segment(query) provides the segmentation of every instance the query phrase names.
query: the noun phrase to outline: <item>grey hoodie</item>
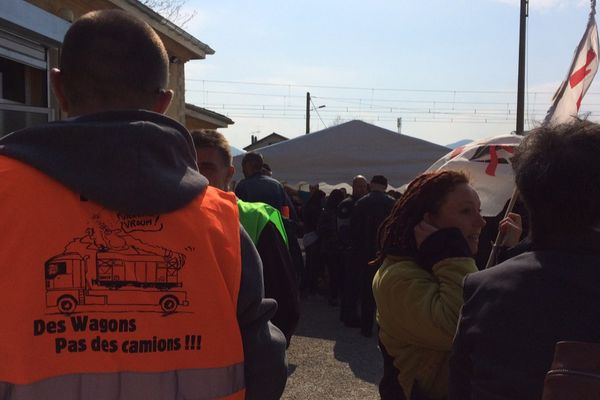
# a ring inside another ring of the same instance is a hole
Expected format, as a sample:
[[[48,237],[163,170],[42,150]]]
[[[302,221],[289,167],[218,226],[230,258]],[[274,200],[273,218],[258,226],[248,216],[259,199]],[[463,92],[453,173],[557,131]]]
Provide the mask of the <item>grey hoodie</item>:
[[[151,215],[169,212],[182,208],[206,189],[208,182],[197,170],[195,153],[190,135],[181,124],[163,115],[147,111],[113,111],[84,116],[17,131],[0,139],[0,154],[16,159],[34,167],[82,196],[115,211],[131,214]],[[244,230],[240,228],[241,239],[242,271],[237,311],[244,349],[245,362],[246,398],[263,400],[278,399],[283,391],[287,377],[286,342],[281,332],[269,322],[277,307],[274,300],[264,298],[261,262],[254,246]],[[44,393],[48,399],[65,398],[64,388],[53,395],[49,392],[56,389],[57,382],[50,380],[16,388],[8,384],[0,384],[0,398],[27,398],[33,393]],[[90,398],[85,393],[93,393],[93,398],[123,398],[108,385],[98,385],[95,380],[80,379],[75,382],[80,398]],[[138,398],[147,398],[147,393],[130,389],[130,393],[139,393]],[[71,381],[66,379],[57,386]],[[138,382],[140,389],[144,386]]]

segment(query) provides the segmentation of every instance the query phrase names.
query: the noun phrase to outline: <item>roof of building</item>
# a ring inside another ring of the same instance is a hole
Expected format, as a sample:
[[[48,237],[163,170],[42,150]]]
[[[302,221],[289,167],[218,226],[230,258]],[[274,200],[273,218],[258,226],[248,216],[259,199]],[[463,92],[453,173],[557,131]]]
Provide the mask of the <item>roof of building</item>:
[[[226,116],[210,110],[189,103],[185,103],[186,109],[186,115],[206,121],[218,126],[222,127],[226,127],[235,123],[235,122]]]
[[[185,31],[144,4],[137,0],[108,0],[112,3],[124,10],[140,12],[151,18],[147,22],[155,29],[166,35],[171,37],[183,46],[189,51],[195,54],[197,58],[204,59],[206,54],[211,55],[216,52],[211,47],[197,39]]]
[[[274,143],[269,143],[270,140],[271,142],[274,138],[275,139],[279,142],[287,140],[289,140],[289,138],[283,136],[277,133],[274,132],[270,134],[261,139],[256,141],[245,147],[244,146],[244,150],[255,149],[264,147]]]

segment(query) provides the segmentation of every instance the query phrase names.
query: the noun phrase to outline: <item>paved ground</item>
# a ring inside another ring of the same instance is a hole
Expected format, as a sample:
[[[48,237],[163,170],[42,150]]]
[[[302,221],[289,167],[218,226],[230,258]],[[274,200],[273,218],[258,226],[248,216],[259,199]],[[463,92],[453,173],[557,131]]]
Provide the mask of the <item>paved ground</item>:
[[[339,307],[329,307],[325,298],[320,296],[313,296],[302,301],[302,316],[296,333],[288,350],[289,376],[285,392],[281,398],[285,400],[356,400],[360,399],[371,400],[379,399],[377,388],[377,384],[382,373],[382,361],[377,345],[376,335],[370,338],[362,337],[358,328],[346,328],[339,320]]]

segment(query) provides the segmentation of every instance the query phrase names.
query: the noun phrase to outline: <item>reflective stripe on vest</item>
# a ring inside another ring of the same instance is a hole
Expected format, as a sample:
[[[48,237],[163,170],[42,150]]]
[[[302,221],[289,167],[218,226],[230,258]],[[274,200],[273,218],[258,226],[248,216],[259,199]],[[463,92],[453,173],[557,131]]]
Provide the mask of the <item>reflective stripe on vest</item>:
[[[238,205],[241,223],[255,245],[258,243],[258,240],[262,231],[268,222],[272,222],[277,229],[287,246],[288,244],[288,240],[281,215],[278,210],[267,204],[259,202],[245,202],[238,199]]]
[[[179,400],[238,399],[243,398],[244,376],[244,367],[242,363],[229,367],[209,369],[171,371],[151,374],[126,372],[120,373],[85,374],[67,375],[51,378],[29,384],[17,385],[0,383],[0,398],[7,400],[29,400],[33,399],[56,400],[63,400],[80,399],[83,394],[88,394],[85,398],[120,400],[142,399],[147,400],[158,400],[175,399]]]
[[[106,209],[81,197],[38,171],[20,162],[0,156],[0,227],[3,237],[0,247],[0,264],[2,271],[0,282],[0,311],[5,329],[0,330],[0,359],[11,361],[0,363],[0,381],[20,385],[35,385],[41,380],[76,374],[109,374],[125,371],[157,374],[157,379],[166,374],[204,377],[218,370],[220,379],[211,379],[209,387],[227,398],[243,398],[243,385],[239,384],[239,366],[243,364],[243,348],[236,314],[241,272],[238,211],[233,194],[223,193],[210,187],[184,208],[164,215],[124,215]]]

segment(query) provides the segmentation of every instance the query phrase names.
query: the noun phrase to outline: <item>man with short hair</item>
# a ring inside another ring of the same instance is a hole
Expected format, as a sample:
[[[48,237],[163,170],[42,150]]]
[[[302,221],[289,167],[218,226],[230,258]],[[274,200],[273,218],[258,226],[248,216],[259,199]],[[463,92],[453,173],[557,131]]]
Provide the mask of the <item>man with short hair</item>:
[[[511,161],[515,172],[516,185],[529,212],[531,250],[486,270],[469,275],[464,280],[464,302],[450,360],[450,399],[464,400],[510,399],[541,399],[546,373],[551,366],[557,341],[599,342],[600,338],[600,318],[597,301],[600,296],[600,166],[597,159],[600,152],[600,125],[585,120],[554,127],[541,127],[530,131],[517,149]]]
[[[0,300],[5,306],[0,334],[0,397],[42,399],[138,399],[151,400],[183,398],[278,399],[284,388],[287,374],[284,337],[269,321],[276,309],[275,301],[263,299],[260,261],[248,236],[240,227],[235,197],[209,187],[198,171],[190,134],[177,122],[163,115],[174,93],[167,89],[168,57],[160,38],[147,24],[122,11],[106,10],[87,13],[72,24],[64,39],[59,69],[51,70],[52,87],[61,107],[72,118],[14,132],[0,140],[0,224],[9,235],[0,247],[0,262],[3,278],[0,282]]]
[[[262,169],[264,164],[262,155],[258,153],[249,152],[244,155],[242,162],[243,173],[245,178],[240,181],[235,188],[235,193],[239,199],[249,202],[262,202],[268,204],[281,212],[285,206],[289,207],[293,219],[295,219],[295,214],[291,202],[287,196],[281,183],[270,176],[263,174]]]
[[[372,336],[372,330],[374,321],[376,306],[372,290],[372,282],[379,266],[371,266],[368,262],[375,260],[378,247],[377,239],[379,226],[389,214],[395,202],[393,198],[386,194],[388,183],[387,178],[382,175],[374,175],[370,182],[370,192],[358,200],[354,205],[351,220],[352,245],[356,252],[357,258],[361,266],[359,273],[360,287],[360,306],[361,334],[367,337]]]
[[[279,211],[264,203],[248,203],[238,199],[238,204],[241,222],[256,246],[263,265],[265,296],[276,300],[278,304],[277,312],[270,321],[283,331],[288,347],[300,316],[299,296],[294,271],[293,263],[287,245],[288,238]],[[209,181],[210,185],[222,190],[226,191],[235,170],[232,164],[232,158],[228,141],[222,134],[214,130],[204,129],[191,132],[197,155],[199,170]]]
[[[260,153],[249,152],[244,155],[242,162],[242,167],[245,178],[238,183],[235,188],[235,193],[238,198],[247,202],[259,202],[268,204],[286,216],[283,221],[289,241],[288,240],[289,249],[296,271],[296,275],[299,279],[304,269],[304,262],[297,235],[300,229],[298,215],[295,207],[285,191],[283,185],[278,181],[270,176],[263,173],[264,160]]]
[[[353,178],[352,185],[352,195],[344,200],[338,205],[337,214],[337,219],[338,235],[344,249],[344,262],[342,299],[340,309],[340,320],[348,327],[360,327],[360,320],[358,312],[358,305],[360,294],[360,276],[361,266],[357,259],[357,250],[353,247],[350,224],[354,206],[357,200],[369,192],[368,182],[363,175],[358,175]]]
[[[197,162],[200,173],[208,179],[209,185],[224,191],[228,191],[231,180],[235,172],[235,168],[232,164],[232,157],[228,141],[222,134],[215,130],[210,129],[192,130],[191,133],[192,139],[197,157]]]

